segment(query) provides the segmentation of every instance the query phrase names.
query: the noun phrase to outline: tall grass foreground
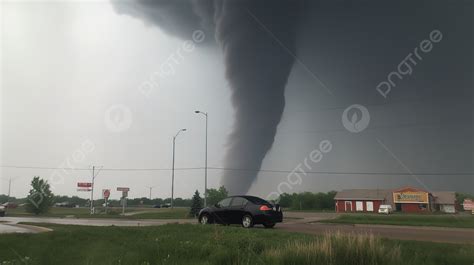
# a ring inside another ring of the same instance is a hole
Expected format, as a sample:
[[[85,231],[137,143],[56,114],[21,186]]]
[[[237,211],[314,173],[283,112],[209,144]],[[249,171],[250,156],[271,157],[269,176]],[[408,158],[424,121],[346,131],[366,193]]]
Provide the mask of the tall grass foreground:
[[[289,241],[282,247],[269,249],[264,251],[264,256],[274,264],[296,265],[307,264],[329,265],[348,264],[355,265],[400,264],[401,260],[401,252],[399,247],[388,247],[378,238],[371,234],[344,234],[337,232],[338,233],[326,234],[322,237],[310,242],[294,241]]]

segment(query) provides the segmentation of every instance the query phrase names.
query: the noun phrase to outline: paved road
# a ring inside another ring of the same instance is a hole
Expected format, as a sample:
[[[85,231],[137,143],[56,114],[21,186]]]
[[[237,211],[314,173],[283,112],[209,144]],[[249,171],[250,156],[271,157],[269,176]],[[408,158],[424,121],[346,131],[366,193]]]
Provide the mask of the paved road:
[[[9,223],[0,223],[0,234],[13,233],[38,233],[42,232],[53,231],[52,230],[45,228],[28,225],[17,224],[7,222]]]
[[[49,223],[53,224],[74,225],[104,226],[151,226],[162,225],[172,223],[196,223],[195,219],[157,219],[135,220],[125,220],[104,218],[100,219],[99,218],[93,219],[85,219],[63,218],[49,218],[37,217],[39,218],[31,217],[5,217],[0,220],[5,221],[10,224],[27,223]]]
[[[335,218],[338,214],[326,213],[305,213],[289,212],[284,215],[289,218],[283,223],[276,226],[276,229],[285,231],[296,232],[319,235],[329,232],[340,231],[344,233],[359,233],[363,234],[372,233],[379,236],[395,239],[455,243],[469,243],[474,244],[474,229],[452,228],[425,227],[405,226],[379,225],[355,225],[312,223],[322,219]],[[6,223],[0,223],[0,233],[5,232],[28,232],[28,228],[11,226],[21,222],[36,223],[51,223],[69,225],[112,226],[153,226],[174,223],[198,223],[193,219],[164,219],[158,220],[154,219],[140,220],[95,219],[44,218],[16,217],[5,217],[0,220],[8,222]]]
[[[4,224],[0,223],[0,234],[9,233],[32,233],[32,231],[26,228],[14,226],[15,225]]]
[[[372,233],[379,236],[393,239],[412,240],[438,242],[453,243],[469,243],[474,244],[474,229],[452,228],[425,227],[403,226],[381,225],[356,225],[334,224],[312,223],[283,223],[278,226],[277,229],[293,232],[297,232],[317,235],[321,235],[326,233],[339,231],[345,233],[354,233],[363,234]]]

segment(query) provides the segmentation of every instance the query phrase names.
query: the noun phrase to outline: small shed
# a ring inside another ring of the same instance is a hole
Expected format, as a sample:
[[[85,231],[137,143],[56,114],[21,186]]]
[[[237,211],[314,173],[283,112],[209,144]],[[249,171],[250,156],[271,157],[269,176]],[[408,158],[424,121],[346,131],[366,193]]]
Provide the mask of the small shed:
[[[455,192],[443,191],[439,191],[441,192],[433,192],[434,202],[436,210],[447,213],[456,213],[456,209],[455,205],[456,199]]]

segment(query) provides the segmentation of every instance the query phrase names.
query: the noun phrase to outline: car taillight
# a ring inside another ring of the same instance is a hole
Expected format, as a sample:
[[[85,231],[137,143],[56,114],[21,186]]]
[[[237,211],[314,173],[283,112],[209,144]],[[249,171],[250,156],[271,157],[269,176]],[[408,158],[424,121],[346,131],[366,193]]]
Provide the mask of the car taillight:
[[[266,205],[262,205],[260,208],[261,211],[270,211],[273,210]]]

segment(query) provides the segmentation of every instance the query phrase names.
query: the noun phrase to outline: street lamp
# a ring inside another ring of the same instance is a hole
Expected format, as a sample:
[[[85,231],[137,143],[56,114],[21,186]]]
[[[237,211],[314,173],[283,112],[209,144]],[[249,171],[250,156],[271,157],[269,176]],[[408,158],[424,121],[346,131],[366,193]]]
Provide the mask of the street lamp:
[[[149,199],[151,203],[152,197],[152,189],[157,186],[149,186],[147,187],[149,190]]]
[[[206,125],[205,134],[205,181],[204,200],[204,207],[208,206],[207,205],[207,170],[208,152],[208,113],[197,110],[194,112],[197,114],[201,114],[205,116]]]
[[[175,142],[178,135],[182,132],[186,131],[186,129],[180,129],[177,133],[173,138],[173,148],[172,165],[172,179],[171,196],[171,208],[173,208],[174,194],[174,178],[175,160]]]

